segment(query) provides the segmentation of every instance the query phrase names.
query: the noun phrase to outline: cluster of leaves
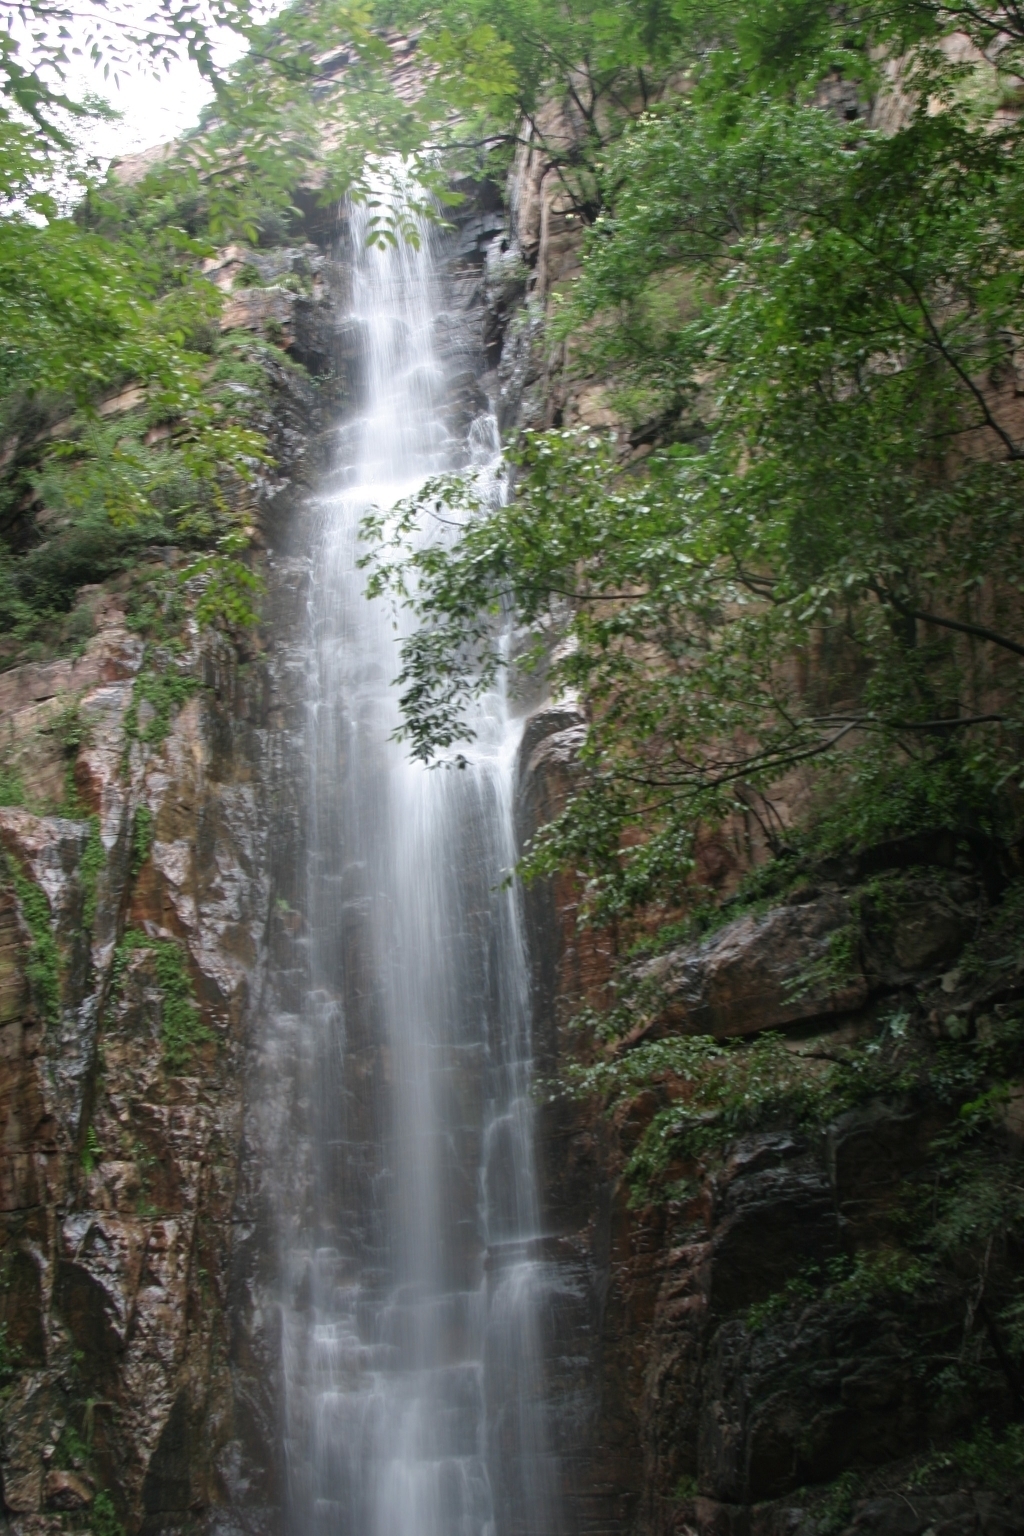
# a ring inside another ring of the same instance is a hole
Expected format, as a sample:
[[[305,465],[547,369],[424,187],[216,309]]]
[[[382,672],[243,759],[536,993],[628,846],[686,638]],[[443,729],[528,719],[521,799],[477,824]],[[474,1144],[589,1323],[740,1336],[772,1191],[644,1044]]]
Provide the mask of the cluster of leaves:
[[[49,904],[44,891],[22,871],[14,859],[7,857],[6,873],[14,889],[22,916],[31,936],[26,972],[35,1005],[43,1021],[54,1026],[60,1023],[61,999],[61,961],[59,948],[53,932]]]
[[[21,517],[18,548],[0,548],[0,623],[23,645],[62,627],[74,631],[63,620],[81,584],[99,581],[135,565],[147,548],[170,544],[202,552],[207,588],[218,582],[227,590],[247,592],[249,602],[230,611],[224,603],[206,619],[233,628],[250,623],[258,582],[239,557],[248,547],[243,506],[246,488],[269,460],[263,435],[249,423],[264,403],[252,377],[255,370],[243,344],[218,345],[216,358],[180,350],[173,366],[183,370],[172,389],[151,378],[144,401],[127,414],[103,421],[87,408],[65,418],[56,437],[45,430],[14,462],[0,496],[8,502],[10,515]],[[27,402],[35,392],[14,389],[7,399],[15,418],[35,420]],[[21,507],[31,509],[35,535],[26,539]],[[202,574],[194,565],[181,573],[185,577]],[[132,344],[145,347],[145,331]],[[140,385],[129,398],[143,394]]]
[[[766,1032],[751,1040],[718,1041],[706,1035],[674,1036],[645,1043],[586,1065],[573,1064],[566,1073],[570,1090],[580,1096],[599,1095],[613,1110],[655,1090],[666,1102],[650,1116],[625,1168],[638,1203],[666,1193],[681,1195],[690,1187],[682,1169],[718,1156],[742,1134],[782,1127],[820,1129],[841,1112],[881,1093],[898,1094],[911,1091],[919,1079],[921,1065],[906,1052],[863,1049],[823,1058],[812,1050],[795,1050],[776,1032]]]
[[[558,0],[434,0],[378,0],[378,19],[416,32],[421,50],[438,71],[436,90],[444,101],[448,86],[444,64],[457,60],[463,83],[457,123],[445,134],[443,121],[436,124],[429,143],[445,148],[447,163],[459,148],[486,152],[485,166],[494,174],[514,150],[528,150],[539,155],[557,179],[568,216],[588,223],[605,202],[601,157],[625,127],[663,97],[674,71],[692,61],[696,17],[684,0]],[[486,70],[466,69],[468,51],[491,60]],[[702,35],[710,35],[703,20],[696,24]]]
[[[172,940],[152,939],[143,930],[127,930],[119,944],[115,957],[112,986],[116,992],[122,984],[125,971],[133,955],[139,952],[148,953],[161,997],[161,1036],[164,1066],[171,1074],[180,1074],[188,1069],[198,1048],[215,1038],[202,1020],[183,947]]]
[[[1003,1435],[997,1435],[989,1424],[984,1423],[971,1439],[957,1443],[948,1450],[930,1456],[918,1473],[916,1481],[924,1482],[936,1474],[951,1471],[983,1486],[997,1486],[1007,1483],[1018,1487],[1024,1474],[1024,1425],[1011,1424]]]
[[[686,1193],[693,1166],[714,1164],[740,1135],[784,1128],[815,1134],[856,1105],[878,1098],[938,1103],[953,1117],[942,1144],[955,1162],[1002,1110],[1008,1096],[1007,1082],[1024,1067],[1024,1018],[1013,1012],[1005,1019],[993,1018],[983,1034],[936,1044],[912,1028],[908,1013],[895,1010],[875,1037],[859,1045],[826,1049],[790,1041],[772,1030],[748,1039],[717,1040],[707,1035],[674,1035],[628,1043],[660,1009],[659,985],[642,978],[622,993],[618,1007],[602,1015],[587,1010],[576,1018],[580,1031],[603,1043],[594,1061],[569,1065],[565,1084],[576,1097],[597,1097],[613,1116],[642,1097],[646,1105],[644,1127],[624,1170],[638,1201]],[[964,1219],[981,1219],[986,1203],[973,1194],[963,1206]],[[652,1092],[661,1103],[651,1114],[649,1108]]]
[[[319,7],[315,23],[305,6],[275,23],[275,46],[267,51],[267,31],[245,0],[161,0],[145,18],[120,0],[105,0],[81,13],[56,0],[27,0],[0,39],[0,538],[0,624],[20,647],[51,640],[78,587],[132,565],[146,545],[175,543],[202,553],[199,621],[234,630],[252,622],[259,585],[248,565],[249,520],[241,506],[268,460],[267,440],[253,425],[258,358],[238,356],[246,347],[217,335],[222,295],[199,271],[214,238],[256,230],[254,207],[287,213],[310,154],[287,111],[313,111],[324,49],[362,38],[377,60],[386,48],[357,6]],[[99,70],[158,69],[173,57],[190,57],[217,91],[215,110],[203,133],[161,160],[141,185],[102,179],[76,151],[72,128],[107,110],[94,99],[71,100],[62,85],[76,54],[90,58]],[[253,51],[232,75],[218,72],[213,63],[213,35],[224,28],[240,33]],[[287,99],[275,116],[274,91]],[[117,403],[129,390],[134,410]]]
[[[606,918],[683,900],[698,831],[739,813],[778,851],[787,840],[772,794],[787,775],[818,786],[822,841],[849,845],[942,828],[1015,839],[1022,721],[1019,585],[1024,577],[1020,484],[1023,449],[1013,405],[1014,349],[1022,303],[1017,261],[1023,204],[1017,124],[978,97],[984,63],[953,68],[935,43],[956,18],[910,6],[843,14],[842,28],[872,43],[874,63],[846,38],[843,57],[868,92],[887,47],[917,45],[904,74],[899,131],[884,133],[824,109],[815,98],[838,45],[831,6],[747,8],[739,0],[716,10],[722,42],[692,64],[692,89],[653,106],[602,153],[600,205],[557,330],[572,340],[577,372],[604,382],[624,421],[618,441],[588,431],[527,433],[512,454],[518,492],[510,506],[485,506],[472,480],[435,481],[396,514],[369,520],[373,591],[391,590],[419,621],[403,648],[402,703],[412,752],[426,761],[467,736],[467,704],[507,661],[501,628],[510,619],[535,635],[524,665],[544,663],[552,631],[567,637],[550,669],[552,686],[579,690],[591,711],[583,781],[567,808],[535,841],[526,872],[580,871],[590,912]],[[424,546],[421,526],[437,518],[446,536]],[[654,438],[655,451],[637,459],[630,445]]]
[[[156,746],[166,739],[174,715],[199,689],[201,685],[198,679],[190,674],[171,669],[159,670],[149,664],[139,672],[134,683],[131,703],[125,714],[124,729],[127,744],[137,740],[147,745]],[[139,714],[141,705],[148,705],[148,718],[140,723]]]
[[[227,385],[231,349],[216,341],[222,295],[200,276],[199,263],[211,246],[186,231],[181,200],[160,187],[144,192],[97,181],[94,169],[77,162],[64,119],[88,119],[95,103],[71,102],[52,87],[69,65],[74,40],[88,20],[61,4],[37,0],[20,8],[23,36],[8,32],[0,49],[0,456],[4,464],[0,495],[6,538],[0,548],[0,623],[22,643],[49,633],[82,583],[100,580],[132,562],[146,544],[174,542],[212,546],[241,525],[234,508],[268,456],[265,441],[246,419],[245,405]],[[251,25],[245,0],[216,0],[208,7],[168,0],[142,23],[130,7],[108,0],[92,9],[89,50],[98,66],[151,68],[175,52],[186,53],[213,79],[209,27]],[[20,179],[10,136],[27,127],[38,149],[32,165]],[[60,207],[52,189],[60,183],[66,190]],[[125,394],[136,409],[124,415]],[[63,210],[80,196],[74,215]]]

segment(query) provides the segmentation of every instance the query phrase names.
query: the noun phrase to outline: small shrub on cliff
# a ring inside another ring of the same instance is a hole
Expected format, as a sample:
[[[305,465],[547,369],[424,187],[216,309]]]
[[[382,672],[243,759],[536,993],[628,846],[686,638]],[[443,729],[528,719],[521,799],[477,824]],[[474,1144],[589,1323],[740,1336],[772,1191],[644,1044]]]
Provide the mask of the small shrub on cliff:
[[[126,613],[126,625],[149,641],[159,643],[167,648],[181,644],[181,633],[187,614],[180,583],[175,580],[173,573],[144,571],[137,573],[129,592]]]
[[[845,1531],[853,1515],[856,1501],[863,1488],[863,1477],[852,1470],[844,1473],[824,1491],[814,1509],[814,1530],[817,1536],[840,1536],[840,1532]]]
[[[651,1115],[625,1167],[637,1201],[672,1192],[672,1171],[700,1162],[714,1162],[741,1135],[781,1127],[819,1131],[848,1109],[875,1098],[901,1099],[907,1096],[939,1104],[953,1118],[936,1146],[959,1158],[966,1144],[988,1132],[1006,1102],[1010,1077],[1024,1070],[1024,1014],[1017,1010],[991,1024],[983,1036],[936,1043],[910,1027],[910,1016],[898,1009],[873,1038],[857,1046],[823,1049],[788,1041],[780,1034],[768,1031],[751,1039],[718,1040],[706,1035],[675,1035],[630,1046],[628,1038],[638,1021],[658,1014],[657,988],[649,994],[641,984],[640,992],[609,1015],[581,1015],[582,1023],[598,1023],[597,1037],[607,1042],[599,1061],[568,1066],[564,1085],[575,1097],[598,1095],[613,1115],[640,1096],[659,1095],[663,1104]],[[965,1215],[979,1216],[980,1197],[966,1200]]]
[[[173,715],[202,687],[195,676],[173,670],[156,670],[151,662],[136,676],[131,703],[125,715],[124,726],[126,741],[138,740],[149,746],[159,745],[165,740],[169,732]],[[148,705],[148,717],[144,723],[139,721],[141,705]]]
[[[7,1336],[9,1326],[3,1321],[0,1325],[0,1394],[4,1393],[12,1384],[18,1372],[20,1364],[20,1351],[9,1343]]]
[[[44,891],[23,873],[14,859],[7,857],[5,861],[7,874],[13,886],[21,913],[30,934],[30,943],[26,972],[36,1007],[44,1021],[52,1025],[59,1024],[61,1002],[60,953],[52,928],[49,904]]]
[[[128,930],[118,947],[113,972],[114,990],[120,989],[126,967],[133,954],[143,951],[150,955],[161,998],[161,1036],[164,1066],[171,1074],[181,1074],[192,1064],[197,1048],[215,1038],[202,1021],[183,948],[172,940],[153,939],[140,930]]]
[[[23,782],[21,775],[6,767],[0,765],[0,806],[20,807],[26,804],[26,796]]]
[[[83,1171],[87,1174],[91,1174],[103,1157],[103,1149],[100,1143],[94,1126],[90,1125],[87,1129],[80,1160]]]
[[[146,805],[140,805],[136,810],[133,822],[131,863],[130,870],[132,878],[136,878],[151,855],[154,838],[154,826],[152,813]]]
[[[972,1483],[991,1487],[1008,1486],[1017,1488],[1024,1477],[1024,1425],[1012,1424],[999,1436],[988,1423],[983,1423],[971,1439],[958,1442],[948,1450],[931,1456],[916,1472],[914,1479],[916,1485],[926,1484],[937,1474],[953,1472]]]
[[[118,1518],[112,1498],[106,1490],[101,1490],[96,1495],[89,1513],[89,1529],[93,1536],[125,1536],[124,1526]]]
[[[79,876],[83,893],[82,919],[84,928],[91,934],[94,926],[97,906],[97,889],[99,876],[105,865],[106,853],[101,835],[99,817],[93,814],[89,819],[89,835],[79,863]]]
[[[858,1310],[872,1310],[882,1301],[914,1297],[933,1280],[933,1269],[918,1257],[896,1248],[850,1255],[842,1255],[824,1264],[811,1263],[781,1289],[748,1309],[746,1323],[751,1332],[759,1333],[788,1311],[815,1301],[854,1307]]]
[[[53,1453],[53,1465],[65,1470],[79,1470],[88,1469],[92,1463],[92,1453],[90,1445],[84,1441],[75,1426],[70,1422],[65,1425]]]
[[[826,952],[821,958],[806,966],[783,987],[789,1000],[795,1001],[814,991],[825,993],[841,990],[856,972],[859,951],[860,931],[858,923],[850,923],[829,935]]]
[[[641,1045],[610,1061],[569,1069],[567,1078],[573,1092],[584,1095],[596,1092],[609,1097],[612,1109],[657,1087],[671,1100],[649,1120],[625,1168],[638,1202],[664,1191],[673,1168],[717,1157],[742,1134],[780,1127],[820,1128],[852,1105],[878,1095],[907,1093],[919,1079],[921,1065],[912,1052],[900,1049],[877,1053],[858,1048],[826,1057],[810,1049],[792,1048],[781,1035],[769,1031],[751,1040],[718,1041],[708,1036],[678,1036]]]

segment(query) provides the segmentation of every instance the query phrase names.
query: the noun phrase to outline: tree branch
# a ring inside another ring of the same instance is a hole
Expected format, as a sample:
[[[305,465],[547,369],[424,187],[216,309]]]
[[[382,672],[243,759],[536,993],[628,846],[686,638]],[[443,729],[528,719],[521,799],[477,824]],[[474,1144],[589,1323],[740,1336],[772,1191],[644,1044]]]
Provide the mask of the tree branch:
[[[869,587],[882,601],[890,604],[906,617],[939,627],[945,628],[987,641],[1020,656],[1024,656],[1024,645],[984,626],[944,617],[911,607],[903,602],[887,589],[876,583],[869,583]]]

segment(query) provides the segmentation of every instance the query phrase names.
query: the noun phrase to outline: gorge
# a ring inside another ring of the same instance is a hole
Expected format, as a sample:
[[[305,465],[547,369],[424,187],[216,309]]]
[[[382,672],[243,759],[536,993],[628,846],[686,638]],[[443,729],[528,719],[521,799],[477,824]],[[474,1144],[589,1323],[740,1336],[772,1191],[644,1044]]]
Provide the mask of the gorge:
[[[591,123],[569,97],[545,101],[510,155],[509,177],[459,174],[443,221],[372,182],[368,199],[322,199],[302,184],[287,218],[187,257],[204,285],[200,389],[257,431],[210,534],[191,500],[172,527],[108,513],[137,543],[91,571],[33,658],[18,630],[0,673],[0,1393],[2,1517],[16,1536],[842,1536],[1007,1536],[1023,1530],[1019,1165],[1024,1141],[1020,845],[955,778],[954,726],[1014,729],[1013,674],[978,658],[986,634],[1014,651],[1018,609],[990,570],[958,607],[899,584],[912,561],[890,526],[878,566],[859,518],[882,474],[869,464],[862,503],[831,508],[828,477],[811,477],[830,537],[850,523],[867,620],[852,598],[833,624],[821,529],[748,548],[727,522],[728,585],[659,586],[699,567],[717,512],[774,461],[773,417],[731,480],[712,441],[737,386],[676,384],[672,324],[690,324],[706,276],[679,275],[678,229],[650,228],[641,134],[672,187],[685,174],[686,260],[709,234],[686,223],[717,163],[687,105],[642,116],[609,175],[618,222],[581,208]],[[91,442],[106,482],[158,459],[175,417],[119,377],[85,423],[30,410],[0,446],[37,533],[14,553],[41,561],[92,526],[46,463],[87,465]],[[817,74],[794,244],[765,280],[774,303],[818,234],[805,203],[852,161],[857,113],[884,147],[893,97]],[[692,698],[702,746],[695,796],[722,769],[727,796],[662,813],[598,798],[581,824],[557,820],[592,785],[690,783]],[[895,732],[902,824],[875,814],[891,785],[866,749],[821,784],[810,776],[823,740]],[[771,401],[796,399],[788,456],[814,431],[819,378],[797,399],[791,375],[812,354],[772,324]],[[1016,368],[1001,353],[979,385],[986,445],[1018,430]],[[445,724],[440,676],[460,703],[459,767],[417,753],[416,710]],[[761,764],[749,720],[719,706],[717,679],[783,700]],[[769,111],[724,154],[756,158],[757,200],[789,141]],[[769,663],[731,677],[730,638],[775,604]],[[601,314],[563,309],[597,271],[629,323],[602,354]],[[660,251],[653,342],[615,261],[634,272]],[[769,236],[735,241],[725,288],[749,297]],[[551,825],[568,825],[558,858],[521,881],[511,871]],[[866,443],[859,416],[846,443],[835,415],[825,430],[836,483]],[[403,576],[366,587],[392,556],[396,504],[412,509]],[[927,507],[971,458],[961,433],[942,468],[927,466]],[[836,411],[900,373],[874,357]],[[413,42],[389,32],[389,66],[404,91]],[[752,527],[799,493],[768,478]],[[813,619],[792,619],[803,561],[815,580]],[[402,578],[456,611],[454,662],[445,607],[403,602]],[[996,544],[1010,574],[1018,535],[999,501]],[[743,331],[742,382],[755,398],[757,335]],[[632,904],[621,895],[647,846],[657,851]],[[834,835],[846,777],[868,788]],[[634,705],[648,737],[610,734]],[[927,643],[931,622],[961,627],[945,648]],[[713,460],[713,498],[684,477]],[[917,696],[887,658],[904,643]],[[917,821],[917,763],[935,792]],[[942,559],[967,562],[952,520]],[[824,248],[849,213],[828,205]],[[128,198],[145,165],[117,169]]]

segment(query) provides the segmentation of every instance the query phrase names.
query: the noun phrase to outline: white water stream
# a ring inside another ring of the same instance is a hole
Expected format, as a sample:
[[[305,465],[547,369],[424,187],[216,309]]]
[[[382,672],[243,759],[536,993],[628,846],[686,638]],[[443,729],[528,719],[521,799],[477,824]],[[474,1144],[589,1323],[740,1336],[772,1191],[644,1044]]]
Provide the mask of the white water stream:
[[[559,1528],[556,1467],[549,1451],[540,1347],[545,1267],[533,1257],[538,1225],[532,1147],[528,986],[517,894],[499,886],[514,858],[512,776],[519,731],[498,692],[480,703],[468,769],[426,771],[390,738],[397,723],[397,642],[388,605],[366,601],[357,526],[369,506],[389,506],[435,472],[498,458],[494,423],[478,419],[464,441],[445,427],[450,392],[434,338],[443,297],[428,238],[419,251],[367,249],[359,213],[354,214],[354,317],[364,333],[364,393],[358,412],[340,428],[336,471],[321,500],[310,619],[311,739],[309,910],[311,989],[305,1024],[317,1077],[311,1097],[313,1215],[287,1237],[283,1334],[291,1536],[552,1536]]]

